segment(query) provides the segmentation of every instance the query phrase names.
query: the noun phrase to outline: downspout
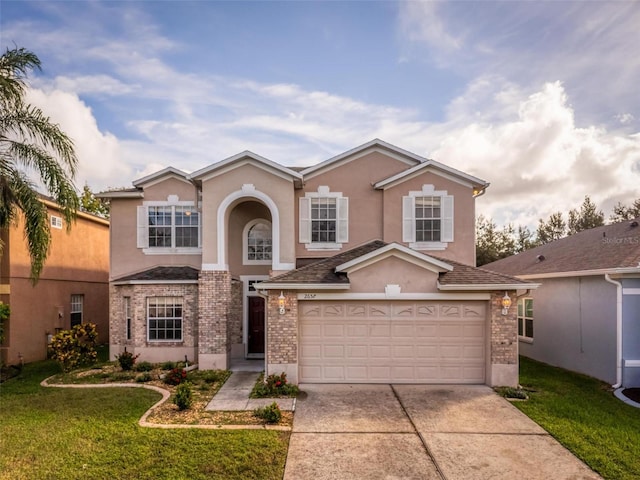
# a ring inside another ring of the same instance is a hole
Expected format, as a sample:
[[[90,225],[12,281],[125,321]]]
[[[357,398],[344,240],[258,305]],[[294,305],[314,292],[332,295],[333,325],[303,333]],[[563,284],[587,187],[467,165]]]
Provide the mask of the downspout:
[[[617,390],[622,384],[622,284],[618,281],[613,280],[607,272],[604,277],[606,281],[614,285],[616,285],[617,289],[616,314],[616,383],[611,387]]]

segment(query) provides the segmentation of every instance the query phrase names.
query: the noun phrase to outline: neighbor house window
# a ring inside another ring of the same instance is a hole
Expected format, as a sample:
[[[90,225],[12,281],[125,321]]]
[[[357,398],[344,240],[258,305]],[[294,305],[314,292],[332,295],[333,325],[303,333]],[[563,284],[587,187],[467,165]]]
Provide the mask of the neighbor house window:
[[[147,315],[148,337],[148,341],[182,341],[183,337],[183,310],[181,297],[152,297],[147,299]]]
[[[306,244],[307,249],[340,249],[343,243],[348,242],[348,198],[342,196],[342,192],[331,192],[327,186],[320,186],[317,192],[307,192],[304,197],[300,197],[300,222],[299,241]]]
[[[131,330],[132,330],[131,306],[130,297],[124,297],[124,310],[126,334],[126,340],[131,340],[132,336]]]
[[[138,233],[137,244],[138,248],[147,249],[144,253],[190,253],[200,245],[200,216],[193,202],[179,202],[176,196],[173,202],[149,202],[149,205],[138,206]]]
[[[270,264],[272,259],[272,230],[270,221],[262,219],[256,219],[248,222],[243,231],[243,264]]]
[[[408,195],[403,197],[402,213],[403,217],[403,241],[409,244],[411,248],[418,249],[444,250],[453,239],[453,196],[447,195],[447,191],[436,191],[433,185],[423,185],[422,191],[410,191]]]
[[[82,324],[83,318],[83,305],[84,295],[77,295],[73,294],[75,295],[71,295],[70,316],[70,323],[71,327]]]
[[[51,215],[50,220],[51,227],[58,229],[62,229],[63,224],[62,219],[61,217],[56,217],[58,216]]]
[[[518,336],[525,339],[533,340],[534,331],[533,316],[533,298],[523,298],[518,301],[518,310],[517,314],[518,322]]]

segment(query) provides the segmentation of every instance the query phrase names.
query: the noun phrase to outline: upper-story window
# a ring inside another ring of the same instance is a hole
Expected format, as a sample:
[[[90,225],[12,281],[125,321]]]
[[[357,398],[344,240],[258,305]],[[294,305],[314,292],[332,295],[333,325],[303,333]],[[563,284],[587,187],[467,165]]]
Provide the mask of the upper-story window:
[[[268,220],[262,219],[256,219],[248,222],[243,231],[243,263],[249,265],[254,264],[271,264],[272,258],[272,231],[271,224]]]
[[[62,218],[57,216],[51,215],[50,220],[51,227],[59,229],[62,229],[63,225]]]
[[[444,250],[448,244],[453,241],[453,196],[447,195],[447,191],[436,191],[433,185],[423,185],[422,191],[410,191],[408,195],[403,197],[403,241],[409,243],[410,247],[419,250]]]
[[[138,236],[137,247],[143,249],[144,253],[192,253],[200,248],[200,217],[194,202],[179,201],[177,196],[169,196],[167,202],[146,202],[138,208]]]
[[[331,192],[327,186],[320,186],[317,192],[307,192],[304,197],[300,198],[299,242],[305,244],[308,250],[325,250],[340,249],[343,243],[348,242],[348,198],[342,196],[342,192]]]

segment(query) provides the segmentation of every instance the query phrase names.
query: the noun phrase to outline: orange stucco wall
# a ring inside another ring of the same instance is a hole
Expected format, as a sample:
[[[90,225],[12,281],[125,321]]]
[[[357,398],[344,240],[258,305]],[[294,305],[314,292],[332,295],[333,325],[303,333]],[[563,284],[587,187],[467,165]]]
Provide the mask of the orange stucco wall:
[[[9,285],[9,294],[2,299],[10,304],[11,316],[8,323],[8,334],[2,349],[3,360],[9,364],[16,363],[21,359],[25,362],[40,360],[46,357],[46,334],[55,332],[56,328],[67,329],[70,325],[70,305],[71,295],[84,295],[83,321],[97,324],[100,343],[108,343],[108,285],[109,263],[109,227],[107,221],[85,214],[79,213],[69,233],[64,224],[62,229],[51,228],[52,243],[50,252],[38,283],[34,287],[29,280],[30,262],[21,218],[16,226],[10,229],[3,253],[2,285]],[[50,206],[49,215],[61,216],[56,209]]]

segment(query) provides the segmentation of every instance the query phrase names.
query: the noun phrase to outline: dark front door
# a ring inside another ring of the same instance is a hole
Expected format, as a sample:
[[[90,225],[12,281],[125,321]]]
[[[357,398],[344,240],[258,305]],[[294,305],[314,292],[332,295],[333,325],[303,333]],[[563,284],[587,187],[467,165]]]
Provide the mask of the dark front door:
[[[265,300],[261,297],[248,297],[248,355],[264,354],[265,339],[264,335],[265,329]]]

